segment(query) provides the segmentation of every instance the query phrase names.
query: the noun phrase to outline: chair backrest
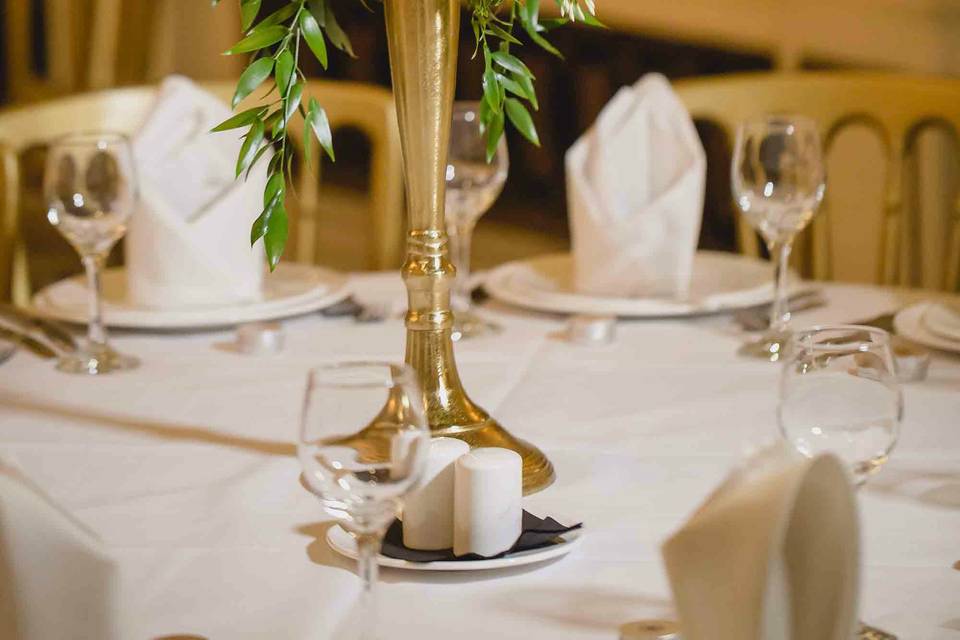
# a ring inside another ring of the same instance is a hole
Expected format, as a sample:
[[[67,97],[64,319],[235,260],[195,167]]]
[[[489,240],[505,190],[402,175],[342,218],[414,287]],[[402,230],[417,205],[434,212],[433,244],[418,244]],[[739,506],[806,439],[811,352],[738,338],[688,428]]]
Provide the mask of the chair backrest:
[[[0,299],[9,298],[21,303],[28,299],[30,291],[26,254],[18,233],[18,221],[21,210],[19,157],[26,149],[71,132],[96,129],[106,129],[134,133],[155,101],[156,87],[133,87],[78,95],[0,112],[0,169],[3,175],[0,196]],[[369,194],[371,219],[372,266],[383,268],[399,265],[404,229],[404,216],[401,150],[393,96],[387,89],[349,82],[309,81],[303,97],[314,96],[326,109],[332,128],[356,127],[371,141],[371,153]],[[315,262],[316,213],[319,196],[319,180],[305,167],[299,174],[297,190],[299,210],[289,254],[299,262]],[[200,85],[227,102],[232,96],[235,85],[228,81]],[[302,154],[302,123],[297,118],[290,127],[297,154]],[[319,145],[313,145],[311,166],[319,167]],[[257,100],[251,98],[237,108],[247,108]]]
[[[817,119],[828,154],[840,132],[853,125],[864,125],[876,133],[883,147],[885,171],[879,241],[860,250],[877,254],[875,282],[885,284],[919,284],[910,280],[921,255],[918,239],[919,214],[905,195],[907,184],[905,166],[917,149],[918,135],[932,128],[943,129],[956,142],[960,129],[960,80],[875,73],[820,72],[788,74],[745,74],[678,81],[674,88],[695,119],[708,121],[722,127],[732,145],[738,123],[748,118],[770,113],[801,113]],[[811,273],[818,278],[834,278],[831,225],[830,191],[828,186],[826,200],[811,229]],[[960,184],[952,184],[951,200],[944,265],[945,272],[939,283],[947,289],[960,288]],[[751,228],[738,216],[738,239],[742,252],[755,255],[759,253],[758,238]],[[841,215],[865,215],[864,211],[846,210]]]

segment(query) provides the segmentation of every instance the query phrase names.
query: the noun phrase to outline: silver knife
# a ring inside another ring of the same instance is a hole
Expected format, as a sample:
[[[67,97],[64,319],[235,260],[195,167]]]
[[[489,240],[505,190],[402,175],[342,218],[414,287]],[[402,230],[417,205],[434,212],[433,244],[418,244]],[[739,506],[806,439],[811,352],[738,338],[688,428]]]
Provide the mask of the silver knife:
[[[31,334],[38,332],[56,348],[64,352],[75,352],[78,347],[75,337],[65,328],[56,322],[35,316],[22,309],[10,304],[0,304],[0,317],[6,318],[24,333]]]
[[[28,335],[14,331],[5,327],[0,327],[0,339],[22,347],[37,356],[46,359],[51,359],[56,357],[56,352],[48,346],[36,339]]]

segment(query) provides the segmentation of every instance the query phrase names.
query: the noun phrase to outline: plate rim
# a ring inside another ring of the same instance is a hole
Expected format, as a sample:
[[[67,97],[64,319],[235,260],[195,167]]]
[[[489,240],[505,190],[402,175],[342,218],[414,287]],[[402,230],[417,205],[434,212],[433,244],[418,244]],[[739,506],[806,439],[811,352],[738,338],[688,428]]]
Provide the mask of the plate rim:
[[[945,329],[941,326],[936,326],[928,320],[931,311],[938,307],[944,309],[948,312],[952,313],[945,305],[939,302],[929,302],[923,311],[921,321],[923,328],[938,338],[954,342],[960,342],[960,331],[952,334],[951,330]]]
[[[894,328],[897,334],[922,345],[937,350],[956,354],[960,353],[960,342],[948,340],[937,335],[927,329],[923,324],[923,315],[927,308],[934,303],[930,302],[919,302],[906,307],[895,314],[893,321]]]
[[[544,548],[525,551],[510,557],[468,561],[439,561],[420,563],[389,557],[378,553],[377,560],[378,566],[413,571],[487,571],[529,565],[565,556],[579,547],[586,533],[586,525],[560,535],[566,542]],[[325,538],[328,546],[335,552],[354,561],[357,557],[355,548],[344,539],[352,541],[349,533],[338,523],[334,522],[326,531]]]
[[[301,292],[285,298],[191,309],[153,309],[146,307],[137,307],[133,318],[104,313],[104,324],[109,328],[141,330],[180,330],[225,328],[244,323],[286,318],[313,312],[340,302],[351,295],[351,283],[348,275],[320,265],[289,263],[299,268],[307,268],[325,274],[326,286],[311,292]],[[50,291],[72,280],[82,279],[82,275],[73,275],[50,284],[38,291],[31,297],[28,310],[41,317],[73,324],[84,324],[88,321],[68,309],[50,304],[43,304],[43,300],[48,298]],[[123,266],[111,268],[115,272],[124,270]],[[175,317],[171,314],[188,314]]]
[[[575,314],[601,313],[626,318],[661,318],[702,316],[733,311],[771,302],[773,294],[772,287],[756,287],[764,293],[735,304],[721,302],[715,305],[704,305],[699,303],[670,301],[651,297],[643,298],[625,298],[589,296],[572,293],[555,294],[567,298],[579,298],[585,305],[568,304],[561,300],[532,300],[521,293],[504,285],[505,281],[521,265],[539,260],[573,259],[573,253],[568,251],[547,253],[507,262],[491,270],[483,279],[484,287],[493,298],[517,307],[543,312],[568,315]],[[722,251],[698,250],[696,255],[715,256],[742,261],[752,261],[759,265],[767,266],[764,261],[754,257]],[[637,309],[634,305],[641,301],[645,304],[655,301],[665,304],[663,309]],[[791,270],[793,283],[791,289],[800,286],[801,280],[795,272]],[[589,308],[589,300],[602,300],[602,307]]]

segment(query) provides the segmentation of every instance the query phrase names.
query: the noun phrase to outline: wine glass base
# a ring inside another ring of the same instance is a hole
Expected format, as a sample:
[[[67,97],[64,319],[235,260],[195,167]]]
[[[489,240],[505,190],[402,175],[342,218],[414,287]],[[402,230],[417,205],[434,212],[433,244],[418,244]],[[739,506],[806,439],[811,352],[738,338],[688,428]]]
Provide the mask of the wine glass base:
[[[502,330],[502,326],[484,319],[471,311],[454,312],[454,324],[451,337],[455,341],[500,333]]]
[[[855,638],[857,640],[897,640],[897,636],[894,635],[882,630],[872,627],[862,622],[858,622],[859,626]]]
[[[780,361],[787,357],[787,351],[790,335],[789,333],[780,333],[776,334],[766,334],[758,340],[743,344],[738,350],[738,355],[758,359],[763,359],[772,362]]]
[[[127,370],[137,368],[140,364],[140,360],[135,357],[118,353],[109,347],[101,347],[93,349],[87,348],[61,357],[57,364],[57,370],[64,372],[74,374],[101,375],[109,372]]]

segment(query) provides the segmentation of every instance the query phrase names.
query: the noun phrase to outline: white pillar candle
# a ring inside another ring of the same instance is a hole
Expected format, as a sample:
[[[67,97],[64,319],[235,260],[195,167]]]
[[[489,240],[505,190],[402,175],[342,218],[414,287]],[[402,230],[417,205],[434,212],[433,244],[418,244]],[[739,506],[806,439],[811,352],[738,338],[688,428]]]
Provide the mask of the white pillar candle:
[[[453,547],[455,555],[460,556],[472,553],[487,557],[496,555],[511,548],[522,532],[522,458],[515,451],[499,448],[478,448],[459,458],[456,463],[456,485],[454,535]]]
[[[430,442],[427,468],[418,488],[406,498],[403,508],[403,542],[407,548],[422,550],[450,549],[453,545],[454,497],[455,461],[471,449],[465,441],[452,438],[433,438]]]

